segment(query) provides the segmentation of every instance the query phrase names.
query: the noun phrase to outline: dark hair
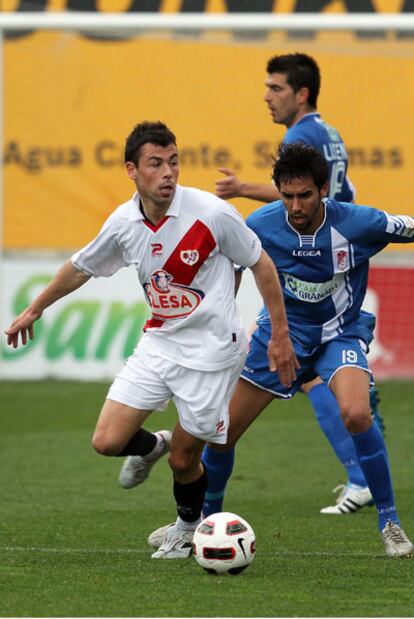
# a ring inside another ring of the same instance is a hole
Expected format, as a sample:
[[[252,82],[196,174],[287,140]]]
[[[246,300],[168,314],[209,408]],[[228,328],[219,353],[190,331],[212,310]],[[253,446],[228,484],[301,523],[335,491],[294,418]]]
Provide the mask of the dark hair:
[[[287,81],[295,92],[299,91],[303,87],[308,88],[309,92],[308,102],[310,106],[317,108],[317,100],[319,93],[321,80],[319,67],[315,60],[306,54],[298,53],[293,54],[277,55],[271,58],[267,64],[267,71],[269,74],[276,73],[282,73],[287,75]]]
[[[279,190],[281,182],[288,182],[297,178],[312,178],[316,187],[320,190],[328,180],[329,171],[327,162],[324,156],[314,147],[302,142],[296,142],[289,144],[282,143],[278,148],[274,165],[272,177]]]
[[[165,124],[159,121],[153,122],[145,121],[135,126],[135,127],[126,140],[125,149],[125,162],[131,161],[137,165],[139,160],[141,147],[145,144],[148,143],[159,145],[165,147],[171,144],[176,144],[176,137],[168,128]]]

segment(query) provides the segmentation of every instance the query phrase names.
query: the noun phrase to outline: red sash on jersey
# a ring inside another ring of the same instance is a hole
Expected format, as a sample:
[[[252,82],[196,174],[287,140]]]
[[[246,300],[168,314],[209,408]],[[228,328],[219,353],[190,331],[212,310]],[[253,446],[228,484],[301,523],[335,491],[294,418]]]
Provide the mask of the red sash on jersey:
[[[163,266],[159,271],[164,271],[171,276],[171,280],[178,286],[189,286],[207,259],[211,252],[216,246],[216,242],[209,228],[202,221],[197,220],[186,233],[172,252]],[[151,318],[145,323],[144,331],[150,328],[161,327],[165,321],[159,318]],[[176,317],[180,317],[179,313]]]

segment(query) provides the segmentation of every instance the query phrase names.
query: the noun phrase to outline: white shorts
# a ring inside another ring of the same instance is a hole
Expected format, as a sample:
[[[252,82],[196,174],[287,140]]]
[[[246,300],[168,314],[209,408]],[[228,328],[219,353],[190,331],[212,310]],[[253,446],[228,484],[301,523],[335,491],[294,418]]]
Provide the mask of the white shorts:
[[[232,366],[218,371],[203,371],[186,368],[159,356],[156,352],[145,350],[138,345],[134,353],[130,356],[110,387],[107,398],[127,405],[140,410],[164,410],[171,398],[176,406],[182,428],[190,434],[203,440],[222,444],[226,443],[229,423],[228,405],[235,388],[245,361],[247,350],[243,350],[235,360]]]

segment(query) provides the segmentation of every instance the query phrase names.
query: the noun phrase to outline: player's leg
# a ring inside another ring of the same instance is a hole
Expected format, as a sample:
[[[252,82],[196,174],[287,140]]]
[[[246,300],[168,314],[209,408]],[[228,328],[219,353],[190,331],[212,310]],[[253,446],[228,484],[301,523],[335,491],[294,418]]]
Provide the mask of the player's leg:
[[[238,382],[230,403],[229,409],[230,417],[230,423],[226,448],[233,447],[239,439],[253,422],[261,413],[275,398],[274,394],[245,379],[242,375]]]
[[[92,439],[92,444],[95,450],[102,455],[113,456],[123,456],[132,449],[132,451],[139,448],[147,442],[147,434],[152,435],[141,428],[141,426],[152,411],[141,410],[123,403],[107,399],[104,404],[97,422],[95,430]]]
[[[215,511],[221,510],[227,482],[232,472],[234,457],[234,444],[254,420],[275,397],[289,398],[298,390],[299,378],[291,390],[282,387],[276,372],[270,372],[268,363],[267,346],[270,335],[267,329],[260,325],[251,335],[249,351],[241,376],[230,404],[230,414],[231,420],[228,440],[229,444],[224,452],[219,448],[212,445],[206,446],[203,457],[208,474],[208,485],[203,510],[206,515]],[[301,364],[301,370],[297,373],[306,372],[306,360],[296,351]]]
[[[178,422],[172,435],[169,458],[169,463],[173,473],[173,490],[177,508],[177,518],[175,522],[160,529],[158,533],[163,534],[161,542],[157,550],[152,554],[152,558],[186,558],[190,556],[192,551],[191,543],[195,528],[201,519],[201,513],[207,481],[206,475],[201,460],[201,455],[204,445],[204,441],[189,434]],[[154,538],[155,532],[153,532],[150,537]]]
[[[125,489],[131,489],[143,483],[147,478],[153,465],[163,456],[169,451],[171,436],[170,430],[161,430],[153,433],[141,428],[131,440],[119,456],[127,456],[121,468],[118,478],[119,484]]]
[[[228,442],[226,446],[210,444],[205,447],[203,454],[203,461],[207,474],[208,484],[202,513],[207,516],[220,510],[221,512],[227,483],[232,473],[235,449],[235,444],[242,435],[260,414],[275,397],[273,393],[265,390],[246,380],[242,376],[239,380],[229,406],[230,418],[230,424],[228,436]]]
[[[335,374],[330,384],[332,390],[336,395],[346,426],[349,430],[353,439],[358,457],[367,479],[376,505],[379,513],[379,528],[383,529],[388,518],[399,524],[395,506],[391,477],[385,443],[376,425],[372,423],[369,402],[369,374],[358,367],[344,367]]]
[[[210,443],[204,449],[202,459],[208,483],[202,510],[203,515],[207,516],[221,510],[227,483],[232,471],[232,466],[227,467],[228,462],[233,463],[234,453],[234,446],[226,446]],[[239,432],[244,432],[247,428],[260,413],[274,398],[273,394],[263,390],[254,385],[239,378],[236,388],[229,405],[230,429],[234,419],[239,427]],[[156,549],[160,546],[170,524],[157,529],[151,533],[147,542]]]
[[[372,423],[369,402],[369,374],[358,367],[344,367],[335,374],[331,381],[330,386],[337,398],[345,424],[350,432],[355,445],[355,449],[369,485],[376,505],[380,514],[380,529],[384,527],[387,516],[398,523],[398,519],[395,509],[393,492],[389,467],[385,444],[381,435],[376,425]]]
[[[366,357],[366,351],[363,342],[353,337],[340,336],[336,338],[324,346],[319,357],[316,362],[316,368],[320,376],[326,380],[337,399],[345,425],[350,433],[354,443],[359,462],[379,513],[379,523],[380,529],[384,528],[386,520],[391,519],[398,523],[398,517],[395,510],[394,499],[387,453],[384,440],[377,426],[372,421],[369,398],[369,389],[371,376]]]
[[[300,388],[308,397],[314,410],[315,416],[321,428],[328,440],[337,457],[347,472],[349,483],[361,486],[366,486],[365,478],[357,460],[355,449],[351,438],[343,422],[337,401],[329,387],[319,378],[305,384]]]
[[[107,399],[101,412],[92,440],[93,447],[100,454],[119,457],[126,457],[120,472],[119,479],[121,486],[127,489],[142,483],[147,478],[152,467],[169,449],[171,433],[167,430],[160,431],[155,433],[150,432],[141,427],[146,419],[152,411],[146,411],[118,402]]]
[[[343,422],[337,401],[329,387],[319,378],[302,385],[301,389],[308,397],[313,408],[317,420],[338,459],[344,467],[348,478],[346,485],[342,485],[335,488],[334,492],[341,490],[335,504],[321,509],[321,513],[335,515],[350,514],[372,503],[372,498],[363,473],[359,464],[353,441]]]
[[[149,432],[141,427],[152,410],[164,410],[172,394],[160,376],[160,370],[157,366],[157,359],[149,358],[139,344],[135,351],[115,378],[109,390],[106,402],[99,418],[93,439],[94,448],[101,453],[123,457],[127,456],[123,464],[118,480],[124,488],[130,488],[144,481],[157,460],[168,451],[171,433],[167,430],[154,433]]]
[[[202,461],[208,473],[208,483],[203,506],[203,512],[204,516],[208,516],[214,513],[222,511],[225,491],[227,483],[233,471],[235,456],[235,449],[232,448],[228,451],[217,451],[214,446],[209,444],[205,446],[202,456]]]
[[[226,486],[232,472],[234,463],[235,447],[231,446],[224,451],[222,447],[212,444],[207,444],[204,450],[202,459],[207,472],[208,483],[202,512],[206,516],[222,510]],[[274,395],[257,387],[241,378],[238,383],[230,404],[230,430],[233,424],[237,423],[239,432],[243,433],[254,420],[274,398]],[[236,440],[233,435],[232,441]]]
[[[222,510],[226,485],[232,473],[234,463],[235,451],[234,447],[225,451],[221,450],[210,444],[205,447],[203,454],[203,461],[208,474],[208,483],[203,510],[205,516]],[[250,328],[250,348],[242,374],[246,375],[258,388],[262,382],[269,386],[270,391],[259,390],[259,400],[265,394],[264,408],[275,396],[271,393],[272,386],[271,382],[276,374],[269,372],[266,349],[269,336],[262,328],[256,328],[256,324]],[[254,419],[257,415],[254,409],[258,401],[253,397],[253,409],[249,410],[250,400],[246,406],[245,420],[249,418],[251,411]],[[243,385],[237,384],[236,391],[243,389]],[[234,401],[240,402],[240,398],[236,397]],[[233,401],[230,406],[234,410]]]
[[[365,476],[378,512],[378,524],[388,556],[413,556],[414,548],[401,528],[395,504],[390,470],[385,442],[377,426],[372,421],[369,402],[369,374],[359,367],[343,367],[333,376],[330,385],[337,398],[345,424],[352,436],[360,464]]]
[[[202,461],[206,470],[208,471],[208,483],[203,506],[203,515],[208,516],[214,513],[222,511],[225,491],[227,483],[233,471],[235,458],[235,449],[234,447],[226,451],[218,451],[214,448],[214,444],[206,444],[202,456]],[[250,326],[247,332],[249,340],[257,327],[257,323],[253,322]],[[240,275],[242,273],[235,271]]]
[[[178,558],[188,556],[190,551],[188,540],[200,520],[207,482],[207,478],[201,459],[201,454],[206,440],[214,441],[222,444],[226,442],[229,423],[229,398],[234,389],[244,362],[246,352],[242,351],[231,367],[215,372],[202,372],[181,367],[173,364],[169,371],[167,381],[179,414],[179,422],[174,430],[169,459],[174,478],[174,494],[177,505],[177,520],[171,527],[162,527],[149,536],[150,545],[156,545],[160,533],[164,532],[165,536],[157,552],[153,553],[153,558]]]

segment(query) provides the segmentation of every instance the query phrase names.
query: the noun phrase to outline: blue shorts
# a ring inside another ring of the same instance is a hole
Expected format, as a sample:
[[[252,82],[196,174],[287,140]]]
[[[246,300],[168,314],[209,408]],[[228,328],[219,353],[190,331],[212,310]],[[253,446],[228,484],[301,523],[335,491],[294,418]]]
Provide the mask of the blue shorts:
[[[370,374],[367,358],[368,346],[365,341],[354,336],[341,335],[324,344],[312,349],[307,349],[298,342],[292,339],[296,354],[301,367],[297,372],[297,378],[290,388],[283,386],[279,379],[278,373],[269,371],[267,352],[267,346],[269,339],[269,332],[259,325],[251,338],[249,351],[244,368],[241,374],[242,378],[269,392],[280,398],[290,398],[299,390],[301,385],[319,376],[327,385],[335,374],[343,367],[357,367]]]

